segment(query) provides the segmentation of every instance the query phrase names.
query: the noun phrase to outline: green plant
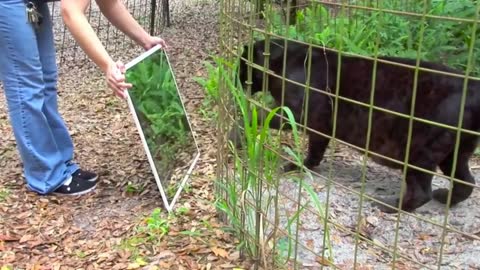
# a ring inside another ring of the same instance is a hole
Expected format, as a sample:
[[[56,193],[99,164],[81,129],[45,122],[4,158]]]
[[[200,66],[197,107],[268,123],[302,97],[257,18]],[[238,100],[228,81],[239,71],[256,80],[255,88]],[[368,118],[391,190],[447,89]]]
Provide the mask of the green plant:
[[[166,195],[172,199],[175,194],[177,190],[177,185],[168,185],[165,191]]]
[[[87,257],[87,255],[84,251],[80,250],[76,250],[78,251],[75,251],[75,254],[78,258],[83,259]]]
[[[207,72],[207,77],[194,77],[193,79],[203,88],[205,93],[205,97],[202,103],[200,110],[204,116],[208,119],[217,120],[217,110],[215,108],[220,100],[219,86],[220,72],[220,66],[211,64],[213,63],[206,61],[204,62]],[[262,100],[265,102],[266,106],[270,108],[274,106],[274,99],[269,93],[261,92],[257,92],[252,98],[256,100]],[[234,66],[230,63],[225,62],[219,57],[215,56],[211,56],[215,63],[223,62],[226,68],[233,70]]]
[[[218,199],[215,204],[219,210],[225,213],[233,227],[234,231],[241,240],[240,248],[244,249],[251,257],[261,256],[265,263],[266,250],[260,250],[259,246],[265,247],[273,245],[278,263],[283,264],[279,260],[290,259],[289,253],[283,255],[282,248],[285,243],[273,238],[277,229],[264,220],[272,210],[278,216],[278,191],[280,174],[278,170],[280,159],[279,153],[282,149],[279,136],[275,136],[268,126],[276,113],[283,112],[287,117],[286,122],[292,126],[292,133],[294,140],[295,150],[284,145],[283,150],[295,160],[297,164],[302,164],[299,133],[292,111],[287,107],[274,107],[266,116],[264,121],[259,125],[259,117],[258,102],[248,99],[245,93],[238,82],[235,74],[230,75],[225,70],[236,70],[236,67],[231,65],[224,59],[217,58],[218,71],[219,77],[225,85],[226,90],[232,95],[243,119],[244,143],[245,151],[237,151],[230,141],[230,148],[234,158],[235,173],[233,179],[229,179],[224,182],[218,181],[219,185],[227,195]],[[292,235],[291,226],[303,208],[289,220],[287,232]],[[289,251],[293,245],[291,240],[295,237],[287,237]],[[258,98],[266,97],[259,94]],[[259,214],[260,211],[266,214]]]
[[[190,208],[183,206],[179,206],[181,207],[177,208],[176,213],[176,215],[184,215],[190,212]]]
[[[144,187],[140,186],[139,184],[135,184],[130,182],[129,181],[126,187],[126,190],[125,190],[127,194],[131,194],[140,193],[144,190]]]
[[[164,219],[160,216],[161,212],[159,208],[155,208],[149,216],[141,220],[140,224],[137,225],[133,231],[132,235],[126,238],[122,239],[120,243],[116,248],[120,250],[127,250],[130,254],[130,260],[134,263],[138,263],[137,259],[138,260],[142,260],[140,247],[148,244],[152,245],[156,245],[161,239],[169,230],[169,224],[168,220]]]
[[[161,208],[156,208],[144,221],[142,226],[139,226],[136,231],[141,234],[145,234],[147,241],[154,241],[152,240],[158,241],[165,235],[169,232],[169,223],[168,219],[161,218]]]
[[[5,201],[9,195],[10,193],[10,191],[9,190],[5,188],[1,188],[0,191],[0,202]]]
[[[366,11],[341,9],[336,15],[332,15],[322,4],[313,3],[311,6],[297,12],[297,25],[285,26],[281,19],[281,11],[270,10],[267,17],[274,33],[299,40],[348,52],[369,56],[373,56],[378,45],[378,55],[416,58],[420,39],[422,22],[426,25],[423,34],[422,50],[420,55],[421,59],[443,63],[462,70],[466,70],[466,65],[469,55],[469,48],[473,30],[473,24],[464,22],[444,19],[428,19],[424,21],[419,17],[400,15],[385,12],[380,10]],[[438,16],[471,19],[476,18],[476,2],[469,0],[446,1],[442,0],[431,0],[428,9],[428,14]],[[378,6],[372,6],[385,10],[398,10],[401,5],[397,0],[386,0],[377,2]],[[417,5],[412,5],[408,11],[413,13],[422,14],[424,7],[420,1]],[[476,41],[473,56],[475,60],[480,54],[480,41]],[[480,66],[473,65],[472,76],[480,76]],[[365,1],[356,1],[354,5],[365,5]],[[480,30],[477,29],[476,38],[480,38]]]
[[[169,233],[172,220],[176,218],[180,215],[184,215],[191,211],[187,206],[182,206],[176,209],[175,214],[166,214],[166,218],[162,216],[162,211],[160,208],[156,208],[147,216],[143,218],[133,231],[133,233],[130,237],[123,239],[117,248],[129,251],[131,254],[130,258],[134,264],[142,265],[144,261],[141,255],[140,249],[138,247],[143,245],[144,246],[148,245],[153,246],[158,245],[162,240],[163,236]],[[185,231],[180,232],[181,235],[195,236],[199,236],[199,233],[193,230]]]
[[[219,67],[215,67],[209,62],[205,60],[204,65],[206,67],[208,76],[207,78],[199,77],[195,77],[193,78],[197,83],[201,85],[204,90],[205,97],[203,101],[200,109],[204,117],[209,118],[216,119],[217,115],[217,111],[211,107],[215,107],[218,103],[219,99],[218,82],[219,71]]]
[[[347,52],[369,56],[376,55],[417,58],[417,52],[420,47],[420,59],[443,63],[461,70],[465,70],[470,49],[474,52],[472,58],[477,59],[480,52],[480,42],[475,42],[475,48],[469,48],[474,24],[444,19],[430,18],[425,20],[420,16],[401,15],[373,10],[338,10],[331,12],[321,5],[313,2],[310,7],[297,12],[296,25],[285,25],[280,12],[267,8],[263,8],[266,32],[271,31],[279,35]],[[234,164],[232,172],[225,173],[229,179],[217,179],[218,185],[223,193],[217,200],[216,205],[227,217],[232,226],[231,230],[240,238],[240,247],[257,260],[264,260],[264,247],[275,247],[280,265],[291,258],[293,247],[290,238],[301,213],[308,205],[299,205],[297,212],[291,213],[287,219],[286,231],[288,235],[272,237],[266,219],[270,210],[277,206],[278,189],[271,190],[265,187],[278,187],[279,173],[273,169],[280,163],[276,150],[280,148],[277,139],[267,127],[273,113],[281,111],[289,117],[288,108],[274,107],[262,125],[258,125],[259,111],[253,97],[247,98],[242,90],[235,83],[235,74],[229,74],[226,70],[234,70],[225,59],[217,59],[214,76],[216,85],[220,86],[233,96],[240,113],[245,136],[242,151],[236,149],[230,145]],[[442,0],[416,1],[398,1],[394,0],[374,1],[353,1],[348,4],[363,5],[367,4],[385,9],[397,10],[403,6],[405,11],[421,14],[424,8],[423,3],[428,3],[428,13],[432,15],[470,19],[479,18],[475,8],[478,3],[470,0],[448,1]],[[294,179],[308,195],[310,203],[318,214],[321,224],[327,225],[326,209],[312,188],[302,178]],[[328,260],[333,261],[333,253],[329,229],[326,225],[324,229],[325,241],[325,253]],[[302,155],[285,146],[284,151],[300,165],[302,160]],[[474,65],[471,75],[480,76],[480,67]],[[264,38],[262,31],[253,31],[254,37]],[[299,143],[295,127],[293,132],[295,145]],[[295,126],[294,120],[290,125]],[[477,38],[480,36],[477,29]],[[421,45],[418,40],[423,40]]]
[[[190,182],[189,182],[185,183],[185,184],[183,188],[185,194],[191,193],[192,191],[192,186]]]

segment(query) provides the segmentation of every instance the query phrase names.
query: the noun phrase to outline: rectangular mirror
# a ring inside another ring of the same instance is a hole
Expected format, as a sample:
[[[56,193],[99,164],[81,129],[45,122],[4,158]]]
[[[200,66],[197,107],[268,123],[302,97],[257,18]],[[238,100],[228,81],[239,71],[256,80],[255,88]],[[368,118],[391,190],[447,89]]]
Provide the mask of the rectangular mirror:
[[[139,133],[144,149],[158,187],[167,210],[171,211],[196,163],[200,155],[197,143],[193,134],[186,110],[177,86],[173,71],[166,53],[160,46],[156,46],[136,58],[126,65],[126,81],[134,86],[126,92],[128,105]]]

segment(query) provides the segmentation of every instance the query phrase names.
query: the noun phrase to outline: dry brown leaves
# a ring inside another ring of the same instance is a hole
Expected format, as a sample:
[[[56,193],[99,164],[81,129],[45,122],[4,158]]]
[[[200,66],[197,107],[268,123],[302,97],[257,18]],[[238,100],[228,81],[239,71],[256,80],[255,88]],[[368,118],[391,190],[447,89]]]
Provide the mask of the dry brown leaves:
[[[170,46],[169,56],[173,65],[178,85],[183,95],[201,152],[201,158],[191,178],[190,188],[181,196],[178,206],[188,210],[172,217],[162,211],[161,217],[168,220],[169,232],[157,241],[149,240],[137,231],[138,226],[145,226],[145,218],[156,208],[162,208],[161,198],[151,173],[136,130],[126,105],[111,95],[97,69],[86,61],[82,67],[70,62],[62,65],[60,72],[60,109],[71,131],[76,148],[76,159],[83,167],[97,171],[101,178],[96,193],[78,198],[68,198],[52,196],[39,196],[26,190],[12,132],[6,114],[6,105],[2,95],[0,102],[0,130],[2,137],[0,146],[0,269],[7,269],[224,269],[246,269],[250,266],[241,259],[239,252],[235,249],[237,241],[223,230],[212,204],[213,200],[212,182],[215,168],[215,134],[212,123],[202,118],[198,111],[203,94],[201,88],[192,80],[192,74],[204,74],[202,61],[217,50],[217,31],[216,4],[192,6],[176,4],[173,25],[162,34]],[[138,54],[138,50],[120,51],[113,55],[126,62]],[[137,192],[127,192],[127,186],[135,186]],[[66,58],[73,58],[73,52],[65,51]],[[77,51],[77,58],[84,57]]]

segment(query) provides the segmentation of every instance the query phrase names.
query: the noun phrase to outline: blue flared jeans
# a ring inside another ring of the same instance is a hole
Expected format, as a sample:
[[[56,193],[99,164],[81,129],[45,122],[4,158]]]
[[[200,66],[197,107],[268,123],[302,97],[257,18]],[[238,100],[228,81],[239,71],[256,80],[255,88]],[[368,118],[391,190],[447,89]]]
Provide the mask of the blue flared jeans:
[[[58,110],[57,97],[57,70],[53,34],[49,11],[47,4],[43,4],[38,7],[39,12],[43,15],[43,22],[37,30],[27,20],[25,4],[23,0],[0,0],[0,78],[2,82],[7,103],[8,113],[16,141],[16,145],[23,163],[23,169],[28,188],[40,194],[50,193],[63,184],[78,167],[72,160],[74,148],[71,138],[64,121]]]

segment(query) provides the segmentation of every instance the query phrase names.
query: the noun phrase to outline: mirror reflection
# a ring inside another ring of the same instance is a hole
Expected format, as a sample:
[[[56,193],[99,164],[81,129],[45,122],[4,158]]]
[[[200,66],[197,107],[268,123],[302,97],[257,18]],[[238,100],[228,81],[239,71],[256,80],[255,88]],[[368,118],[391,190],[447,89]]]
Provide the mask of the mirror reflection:
[[[160,48],[137,62],[126,70],[126,80],[134,86],[128,92],[131,101],[130,106],[134,108],[137,126],[146,144],[147,156],[151,156],[150,162],[158,177],[157,182],[167,197],[169,203],[172,202],[182,182],[198,157],[199,153],[183,103],[177,87],[172,69],[165,52]]]

